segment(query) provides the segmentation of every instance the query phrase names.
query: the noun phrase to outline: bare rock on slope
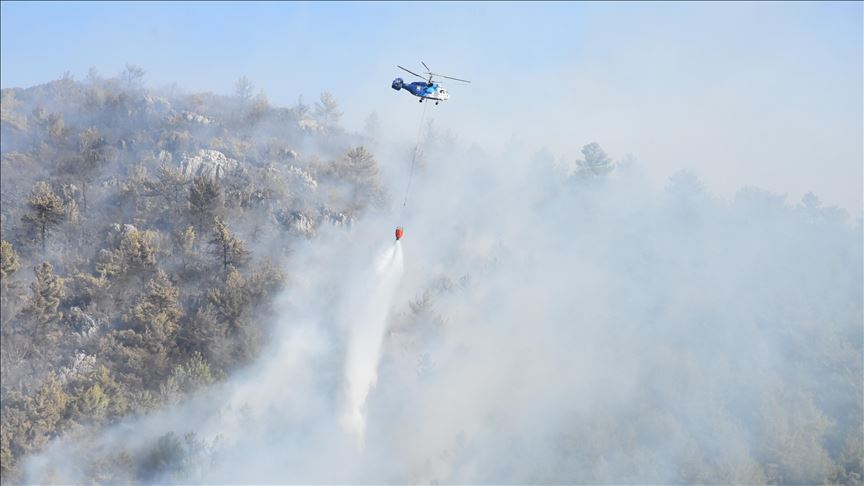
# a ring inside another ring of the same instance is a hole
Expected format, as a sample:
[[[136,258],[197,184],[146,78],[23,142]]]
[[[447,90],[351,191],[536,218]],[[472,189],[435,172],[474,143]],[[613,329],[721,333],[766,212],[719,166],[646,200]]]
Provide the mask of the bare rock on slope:
[[[229,158],[218,150],[200,149],[196,154],[183,154],[180,165],[183,173],[186,177],[202,176],[201,175],[219,178],[223,177],[229,172],[239,168],[239,161]]]

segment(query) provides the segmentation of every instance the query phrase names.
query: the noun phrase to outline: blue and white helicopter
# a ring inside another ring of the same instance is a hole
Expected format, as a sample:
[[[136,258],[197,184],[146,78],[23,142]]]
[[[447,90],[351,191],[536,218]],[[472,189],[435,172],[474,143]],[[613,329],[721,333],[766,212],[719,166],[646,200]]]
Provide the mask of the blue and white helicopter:
[[[397,67],[425,81],[413,82],[408,84],[404,83],[403,78],[395,78],[390,86],[397,91],[403,88],[410,93],[418,98],[421,103],[425,100],[434,100],[436,105],[441,101],[449,100],[449,94],[445,88],[439,83],[433,81],[433,77],[443,78],[466,83],[470,83],[470,81],[432,73],[426,64],[421,61],[426,70],[427,77],[422,76],[411,71],[401,66]]]

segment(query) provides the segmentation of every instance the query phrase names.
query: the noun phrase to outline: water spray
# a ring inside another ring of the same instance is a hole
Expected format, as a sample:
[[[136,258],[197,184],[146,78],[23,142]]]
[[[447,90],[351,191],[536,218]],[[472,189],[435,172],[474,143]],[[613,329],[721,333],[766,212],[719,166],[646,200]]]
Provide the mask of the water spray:
[[[366,426],[366,407],[367,397],[377,381],[377,371],[383,339],[386,329],[388,315],[394,294],[403,273],[403,254],[397,229],[397,242],[380,252],[376,258],[368,287],[369,292],[362,300],[358,300],[347,310],[352,322],[352,326],[345,365],[346,397],[345,409],[342,419],[343,428],[354,436],[359,448],[363,448]]]

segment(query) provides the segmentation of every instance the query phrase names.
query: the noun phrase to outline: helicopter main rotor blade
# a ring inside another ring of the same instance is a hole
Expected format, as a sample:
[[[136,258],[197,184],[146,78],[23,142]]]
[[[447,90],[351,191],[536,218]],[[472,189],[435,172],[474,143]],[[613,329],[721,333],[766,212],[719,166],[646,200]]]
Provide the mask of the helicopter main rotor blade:
[[[469,83],[472,81],[451,77],[437,74],[433,73],[430,73],[430,75],[437,77],[449,79],[467,83]]]
[[[427,73],[428,71],[431,75],[431,69],[429,68],[428,67],[425,63],[426,62],[421,61],[421,64],[427,69]]]
[[[419,78],[425,80],[426,78],[415,73],[401,66],[397,65],[397,67]]]

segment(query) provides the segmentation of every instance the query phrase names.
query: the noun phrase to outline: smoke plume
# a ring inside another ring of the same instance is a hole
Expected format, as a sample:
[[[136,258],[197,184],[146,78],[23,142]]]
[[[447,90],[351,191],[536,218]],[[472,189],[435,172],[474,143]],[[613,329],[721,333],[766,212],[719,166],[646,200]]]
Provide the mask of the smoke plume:
[[[380,250],[393,228],[395,216],[385,209],[367,214],[350,228],[327,228],[295,249],[285,266],[290,276],[265,352],[251,365],[189,401],[106,429],[95,441],[58,440],[27,464],[28,482],[92,480],[93,465],[130,471],[130,480],[218,483],[681,483],[843,482],[862,467],[862,222],[811,200],[797,203],[755,188],[742,188],[732,200],[717,199],[691,173],[678,173],[657,190],[644,175],[651,169],[631,160],[605,164],[614,170],[597,173],[584,160],[567,170],[542,157],[508,151],[492,155],[443,137],[430,136],[418,166],[402,242]],[[405,144],[381,143],[380,160],[393,188],[405,181]]]

